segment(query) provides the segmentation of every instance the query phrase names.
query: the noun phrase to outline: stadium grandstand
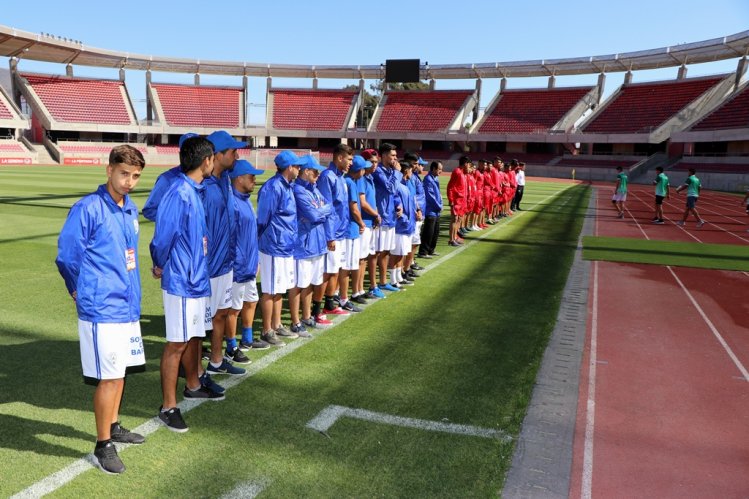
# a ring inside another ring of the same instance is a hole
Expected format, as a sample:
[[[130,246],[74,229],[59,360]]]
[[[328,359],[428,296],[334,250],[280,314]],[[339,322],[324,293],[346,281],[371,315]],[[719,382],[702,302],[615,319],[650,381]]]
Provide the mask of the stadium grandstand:
[[[343,141],[358,147],[374,146],[385,140],[430,159],[441,159],[449,171],[462,153],[485,157],[515,158],[528,164],[528,174],[596,180],[610,177],[610,168],[624,166],[634,180],[658,165],[678,171],[690,164],[712,172],[705,184],[716,189],[749,184],[749,87],[745,78],[749,45],[749,31],[715,39],[630,53],[535,61],[420,66],[421,87],[415,90],[384,86],[384,66],[314,66],[194,60],[139,55],[84,46],[79,43],[0,26],[0,55],[9,58],[11,88],[0,92],[0,164],[102,164],[113,143],[131,143],[145,154],[148,164],[172,165],[178,160],[177,138],[188,130],[205,134],[221,128],[252,145],[240,153],[266,167],[275,147],[314,152],[325,162],[336,143]],[[248,77],[267,79],[264,124],[252,125],[249,119]],[[139,117],[124,76],[128,70],[146,73],[146,114]],[[735,72],[690,78],[687,66],[719,60],[736,60]],[[673,67],[678,74],[669,81],[632,81],[636,72]],[[77,66],[119,69],[119,79],[81,77],[73,74]],[[194,84],[151,82],[152,71],[194,75]],[[557,78],[572,75],[590,75],[599,79],[595,86],[557,87]],[[63,65],[63,74],[28,72],[21,67],[28,60]],[[530,77],[548,77],[548,88],[508,88],[507,82]],[[312,79],[311,89],[273,87],[273,78]],[[454,90],[436,89],[438,81],[474,80],[475,88]],[[480,105],[484,80],[500,79],[500,90],[494,95],[483,95],[489,102],[484,110]],[[625,72],[624,83],[604,98],[607,73]],[[219,75],[236,79],[235,85],[201,85],[200,75]],[[318,88],[319,79],[350,80],[346,89]],[[376,105],[365,110],[365,81],[374,82]]]

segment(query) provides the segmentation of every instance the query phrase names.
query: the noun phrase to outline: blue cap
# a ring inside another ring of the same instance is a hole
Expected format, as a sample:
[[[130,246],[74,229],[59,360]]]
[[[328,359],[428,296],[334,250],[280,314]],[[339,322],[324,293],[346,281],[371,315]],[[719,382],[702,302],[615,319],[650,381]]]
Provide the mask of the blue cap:
[[[318,171],[324,171],[326,168],[319,164],[317,160],[311,155],[306,155],[299,158],[301,167],[303,169],[314,169]]]
[[[220,131],[216,131],[207,136],[207,138],[214,146],[214,151],[217,153],[225,151],[229,149],[238,149],[246,147],[249,145],[245,142],[236,141],[228,132],[222,130]]]
[[[419,155],[417,162],[418,164],[422,166],[426,166],[430,164],[426,161],[420,156]]]
[[[183,134],[179,139],[179,147],[181,148],[183,144],[187,139],[195,137],[199,137],[199,134],[191,132],[190,132]]]
[[[366,160],[360,155],[355,155],[353,158],[352,164],[349,170],[351,172],[356,172],[361,170],[366,169],[372,166],[371,162]]]
[[[303,161],[291,151],[288,150],[284,150],[275,157],[274,162],[278,168],[285,169],[289,166],[294,165],[302,165]]]
[[[235,178],[242,175],[249,174],[254,175],[258,175],[264,173],[264,170],[258,169],[253,166],[249,161],[241,159],[235,161],[234,168],[229,173],[230,178]]]

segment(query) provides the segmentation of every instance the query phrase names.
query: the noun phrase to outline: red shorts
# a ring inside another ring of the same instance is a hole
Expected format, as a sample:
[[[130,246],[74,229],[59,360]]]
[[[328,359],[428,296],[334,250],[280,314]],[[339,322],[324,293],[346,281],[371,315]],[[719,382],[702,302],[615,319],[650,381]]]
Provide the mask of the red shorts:
[[[481,196],[477,196],[474,203],[473,209],[473,213],[478,214],[480,214],[483,209],[483,200]]]
[[[490,209],[493,203],[493,193],[489,192],[485,192],[484,197],[484,206],[486,209]]]
[[[460,204],[455,204],[451,205],[451,214],[454,216],[461,216],[465,215],[467,211],[464,203],[458,203]]]

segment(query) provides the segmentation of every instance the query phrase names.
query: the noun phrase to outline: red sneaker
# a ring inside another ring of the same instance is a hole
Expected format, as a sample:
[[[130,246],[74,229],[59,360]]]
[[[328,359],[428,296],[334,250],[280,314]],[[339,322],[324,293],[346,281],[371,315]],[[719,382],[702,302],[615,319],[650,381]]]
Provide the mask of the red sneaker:
[[[316,326],[321,327],[328,327],[333,325],[333,322],[327,319],[324,314],[320,314],[316,316],[315,315],[314,320]]]
[[[348,312],[344,310],[340,307],[335,307],[333,310],[323,309],[323,313],[325,314],[336,315],[349,315],[349,312]]]

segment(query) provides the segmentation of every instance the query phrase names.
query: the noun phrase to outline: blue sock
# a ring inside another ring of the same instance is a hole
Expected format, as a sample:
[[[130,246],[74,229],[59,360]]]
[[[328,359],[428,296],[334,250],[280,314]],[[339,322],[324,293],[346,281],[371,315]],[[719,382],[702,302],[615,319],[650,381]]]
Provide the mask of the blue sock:
[[[244,327],[242,330],[242,341],[246,343],[252,343],[253,339],[253,331],[252,327]]]
[[[237,348],[237,343],[236,338],[232,338],[230,339],[226,339],[227,351],[232,352]]]

